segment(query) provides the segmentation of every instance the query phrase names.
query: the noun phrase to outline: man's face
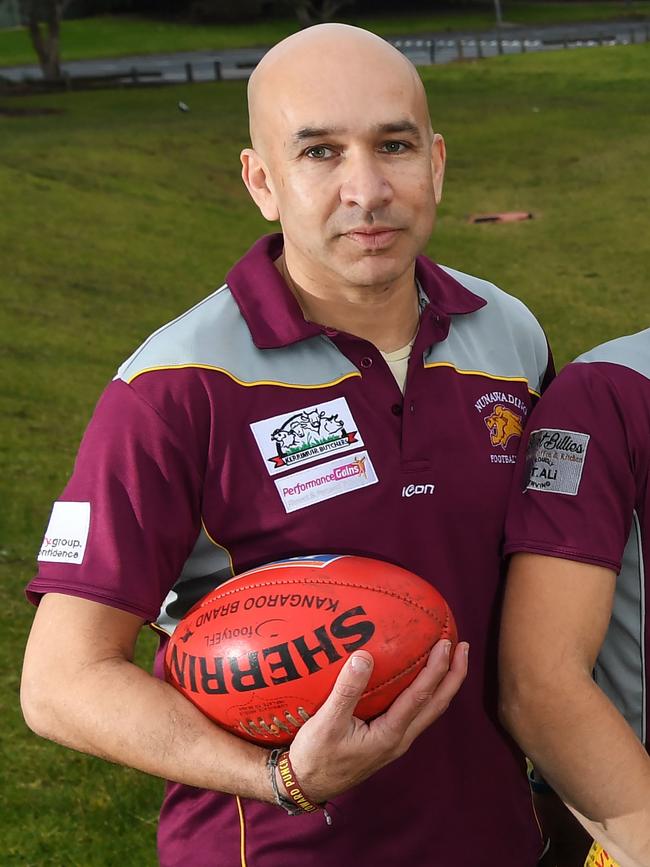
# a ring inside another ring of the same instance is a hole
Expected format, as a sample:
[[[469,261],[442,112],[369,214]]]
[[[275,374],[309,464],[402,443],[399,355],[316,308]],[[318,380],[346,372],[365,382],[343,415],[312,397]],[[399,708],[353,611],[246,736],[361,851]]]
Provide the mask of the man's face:
[[[386,286],[408,272],[432,232],[444,165],[444,145],[440,136],[433,136],[420,83],[405,66],[397,70],[377,68],[377,61],[352,66],[329,61],[323,76],[284,80],[272,107],[265,114],[263,153],[268,194],[263,205],[256,199],[267,219],[280,218],[285,240],[285,257],[293,278],[313,284],[363,287]]]

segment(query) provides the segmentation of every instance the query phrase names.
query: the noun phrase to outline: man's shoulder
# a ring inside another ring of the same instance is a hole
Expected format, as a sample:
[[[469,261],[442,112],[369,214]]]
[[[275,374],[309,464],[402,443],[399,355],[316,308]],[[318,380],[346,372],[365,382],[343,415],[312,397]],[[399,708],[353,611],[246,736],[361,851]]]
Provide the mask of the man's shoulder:
[[[617,338],[602,344],[576,358],[575,364],[595,364],[604,363],[632,370],[650,380],[650,328],[643,331]]]
[[[541,327],[534,315],[522,300],[502,289],[493,282],[452,268],[442,264],[438,266],[460,284],[473,293],[487,302],[483,310],[491,316],[497,316],[512,320],[537,332],[542,332]]]
[[[561,370],[542,401],[545,414],[574,425],[591,423],[594,430],[605,431],[622,424],[624,428],[626,443],[640,443],[641,452],[647,453],[649,447],[648,430],[650,423],[650,328],[638,333],[618,338],[599,345],[579,356]]]
[[[252,343],[248,329],[227,284],[223,284],[220,288],[174,319],[152,333],[119,368],[115,378],[130,382],[141,374],[149,371],[190,367],[218,368],[228,364],[228,357],[236,347],[240,353],[247,343]]]
[[[521,300],[501,289],[492,282],[440,265],[446,274],[486,303],[469,313],[453,316],[447,340],[433,348],[431,362],[449,363],[460,370],[481,373],[497,379],[525,379],[531,391],[538,394],[542,388],[551,360],[545,333],[533,314]]]
[[[215,373],[218,378],[210,381],[228,381],[236,386],[273,385],[302,388],[320,386],[354,374],[357,370],[329,341],[322,339],[319,333],[300,340],[291,340],[270,349],[258,343],[263,312],[258,312],[257,334],[252,330],[249,317],[242,309],[234,290],[228,282],[196,305],[149,336],[119,368],[114,378],[130,384],[137,380],[139,385],[147,381],[142,374],[190,369]],[[180,382],[176,376],[166,378],[168,382]]]

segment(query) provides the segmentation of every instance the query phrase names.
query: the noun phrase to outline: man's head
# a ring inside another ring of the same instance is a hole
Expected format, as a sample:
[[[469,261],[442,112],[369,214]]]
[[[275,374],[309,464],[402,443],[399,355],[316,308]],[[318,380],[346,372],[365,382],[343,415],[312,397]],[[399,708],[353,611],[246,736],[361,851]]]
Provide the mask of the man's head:
[[[303,284],[373,287],[391,284],[412,270],[414,259],[430,237],[442,188],[444,165],[444,142],[432,132],[424,88],[412,64],[387,42],[366,31],[345,25],[333,24],[311,27],[284,40],[265,55],[249,81],[249,108],[252,148],[242,151],[243,180],[266,220],[280,220],[285,238],[285,258],[293,279]]]

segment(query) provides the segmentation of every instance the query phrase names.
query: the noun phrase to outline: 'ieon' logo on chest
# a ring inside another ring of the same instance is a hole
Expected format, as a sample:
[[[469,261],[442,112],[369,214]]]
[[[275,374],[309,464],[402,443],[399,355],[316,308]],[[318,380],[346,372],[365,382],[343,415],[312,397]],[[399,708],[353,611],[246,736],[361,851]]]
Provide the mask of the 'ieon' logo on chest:
[[[360,448],[363,442],[345,399],[339,398],[328,402],[302,408],[294,412],[279,415],[253,423],[250,427],[268,470],[271,475],[304,465],[329,455]]]
[[[503,455],[512,439],[521,437],[528,411],[527,405],[519,398],[512,394],[499,391],[494,391],[483,395],[475,402],[475,408],[482,416],[486,427],[489,433],[490,443],[495,449],[501,448],[502,452],[490,456],[492,463],[515,463],[515,455]]]

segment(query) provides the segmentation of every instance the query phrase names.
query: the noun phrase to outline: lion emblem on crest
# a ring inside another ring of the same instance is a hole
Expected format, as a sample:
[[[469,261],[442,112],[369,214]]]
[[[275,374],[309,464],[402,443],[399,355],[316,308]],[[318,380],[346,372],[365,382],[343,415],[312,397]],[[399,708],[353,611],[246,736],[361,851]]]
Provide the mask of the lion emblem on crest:
[[[492,414],[485,419],[485,423],[490,433],[490,439],[493,446],[500,446],[505,450],[508,442],[512,436],[521,436],[523,430],[522,417],[506,407],[498,403],[494,408]]]

